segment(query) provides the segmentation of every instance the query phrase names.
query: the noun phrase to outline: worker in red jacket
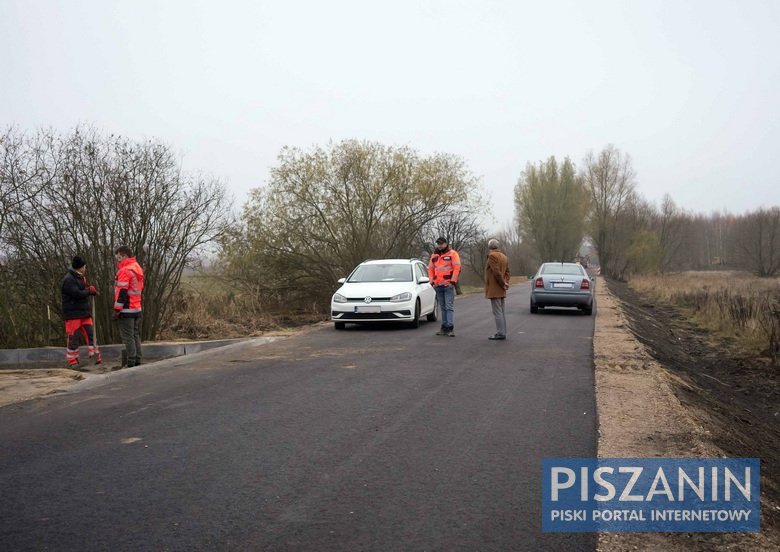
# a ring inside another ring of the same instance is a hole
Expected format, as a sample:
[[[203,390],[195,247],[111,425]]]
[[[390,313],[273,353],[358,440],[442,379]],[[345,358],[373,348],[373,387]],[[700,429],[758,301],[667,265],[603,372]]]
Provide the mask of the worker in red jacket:
[[[450,248],[447,238],[439,237],[436,241],[436,248],[430,258],[428,265],[428,271],[431,285],[435,288],[436,296],[442,316],[442,327],[435,335],[454,337],[454,302],[456,292],[455,288],[461,271],[461,262],[458,252]]]
[[[86,262],[79,256],[75,256],[72,260],[71,266],[63,280],[61,288],[62,302],[62,313],[67,337],[66,352],[67,363],[70,368],[76,369],[80,368],[79,355],[79,335],[83,336],[85,344],[89,346],[89,359],[95,359],[96,363],[100,363],[101,357],[94,340],[94,325],[89,298],[98,294],[95,286],[87,284],[86,275]]]
[[[141,350],[140,327],[142,312],[142,295],[144,284],[144,273],[129,247],[120,245],[115,251],[118,269],[115,284],[115,297],[113,319],[117,320],[121,338],[127,351],[127,367],[133,367],[141,364]]]

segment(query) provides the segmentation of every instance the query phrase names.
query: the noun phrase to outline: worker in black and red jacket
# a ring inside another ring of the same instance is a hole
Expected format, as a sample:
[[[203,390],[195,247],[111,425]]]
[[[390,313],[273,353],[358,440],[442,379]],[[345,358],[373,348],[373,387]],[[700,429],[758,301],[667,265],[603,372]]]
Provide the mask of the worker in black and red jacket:
[[[79,368],[79,333],[83,336],[85,344],[89,346],[89,357],[100,364],[101,358],[94,339],[94,325],[89,298],[98,294],[94,285],[87,285],[86,274],[86,262],[79,256],[75,256],[68,271],[62,282],[62,313],[67,337],[66,354],[68,366],[75,369]]]

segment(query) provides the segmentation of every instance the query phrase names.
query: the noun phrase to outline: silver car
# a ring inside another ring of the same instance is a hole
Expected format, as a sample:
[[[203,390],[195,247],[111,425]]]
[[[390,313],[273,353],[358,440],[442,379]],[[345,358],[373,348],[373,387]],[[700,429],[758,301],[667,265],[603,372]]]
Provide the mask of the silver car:
[[[591,315],[593,311],[595,278],[590,277],[582,266],[576,263],[551,262],[542,264],[537,272],[531,279],[530,312],[536,314],[540,308],[551,307],[575,307],[583,311],[587,315]]]

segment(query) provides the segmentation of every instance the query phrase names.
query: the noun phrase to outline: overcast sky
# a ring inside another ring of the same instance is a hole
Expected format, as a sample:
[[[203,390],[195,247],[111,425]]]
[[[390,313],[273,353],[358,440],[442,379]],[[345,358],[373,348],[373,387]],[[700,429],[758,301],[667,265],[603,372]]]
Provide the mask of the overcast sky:
[[[380,1],[84,0],[0,0],[0,125],[30,130],[48,126],[65,132],[82,123],[136,139],[157,138],[183,154],[185,169],[205,171],[223,179],[240,206],[250,189],[264,184],[282,146],[309,147],[352,138],[413,147],[422,153],[445,152],[460,155],[491,195],[496,228],[513,219],[512,190],[526,163],[567,155],[579,166],[585,154],[612,143],[632,157],[642,195],[657,203],[668,192],[682,208],[703,212],[726,209],[736,213],[780,202],[780,1],[702,1]]]

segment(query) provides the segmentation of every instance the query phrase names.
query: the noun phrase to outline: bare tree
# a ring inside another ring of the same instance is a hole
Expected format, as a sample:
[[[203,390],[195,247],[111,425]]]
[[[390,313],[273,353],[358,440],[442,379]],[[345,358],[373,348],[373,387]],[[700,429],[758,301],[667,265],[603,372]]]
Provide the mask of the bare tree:
[[[774,207],[767,209],[762,209],[746,215],[738,222],[736,241],[742,263],[759,277],[771,277],[777,275],[780,270],[780,207]]]
[[[709,215],[678,213],[682,236],[679,249],[674,264],[682,270],[690,269],[694,270],[707,269],[714,266],[723,267],[727,265],[733,265],[737,258],[734,240],[734,232],[736,217],[728,212],[715,212]]]
[[[49,181],[49,170],[53,169],[51,163],[47,163],[47,155],[51,150],[48,136],[41,132],[30,138],[10,127],[0,137],[0,243],[2,243],[6,222],[13,212],[25,203],[35,197]]]
[[[439,237],[444,237],[449,240],[450,246],[458,252],[464,269],[470,269],[477,278],[481,278],[484,266],[485,231],[479,222],[476,213],[457,211],[435,220],[428,228],[423,229],[424,233],[421,239],[422,249],[425,253],[424,257],[428,258],[433,251],[435,240]],[[457,292],[460,293],[459,283]]]
[[[635,174],[630,157],[610,144],[596,156],[591,152],[585,158],[582,176],[585,186],[590,191],[591,203],[590,234],[598,253],[602,272],[614,277],[621,273],[625,273],[625,260],[617,258],[624,252],[625,244],[619,244],[618,240],[625,237],[626,226],[634,217],[624,217],[625,211],[631,207],[635,199]]]
[[[508,258],[510,271],[513,276],[530,276],[535,273],[541,260],[537,257],[535,252],[531,246],[524,242],[517,229],[516,225],[508,224],[494,236],[500,243],[502,251],[506,254]]]
[[[644,271],[654,272],[660,269],[660,247],[656,236],[650,241],[647,232],[650,230],[655,212],[651,204],[637,195],[633,193],[614,220],[614,236],[610,239],[613,247],[610,276],[620,280],[624,280],[633,273]],[[636,255],[642,251],[652,253],[649,258]]]
[[[540,258],[545,261],[558,260],[569,260],[576,255],[583,238],[585,219],[588,208],[588,195],[580,180],[576,175],[574,166],[567,157],[559,167],[555,157],[551,157],[544,163],[540,162],[537,167],[529,163],[515,188],[515,211],[519,230],[524,240],[535,248]]]
[[[42,313],[59,312],[59,284],[72,256],[79,253],[87,262],[90,280],[99,288],[96,324],[101,342],[117,341],[118,335],[109,317],[113,300],[113,280],[116,270],[113,251],[117,245],[126,244],[132,248],[145,270],[143,337],[154,338],[168,311],[168,301],[179,283],[184,268],[193,262],[195,254],[208,244],[219,238],[229,220],[229,204],[222,185],[214,179],[183,175],[169,147],[155,142],[134,142],[122,137],[102,135],[93,129],[78,129],[68,136],[47,133],[47,163],[42,174],[46,181],[37,195],[28,198],[12,213],[7,229],[10,275],[27,279],[24,297],[37,317],[36,326],[45,326]],[[62,333],[57,321],[51,329],[55,336]]]
[[[658,236],[658,242],[660,249],[660,270],[664,272],[681,267],[680,253],[685,237],[688,220],[684,214],[675,204],[670,195],[666,194],[662,200],[660,212],[656,225],[656,232]]]

